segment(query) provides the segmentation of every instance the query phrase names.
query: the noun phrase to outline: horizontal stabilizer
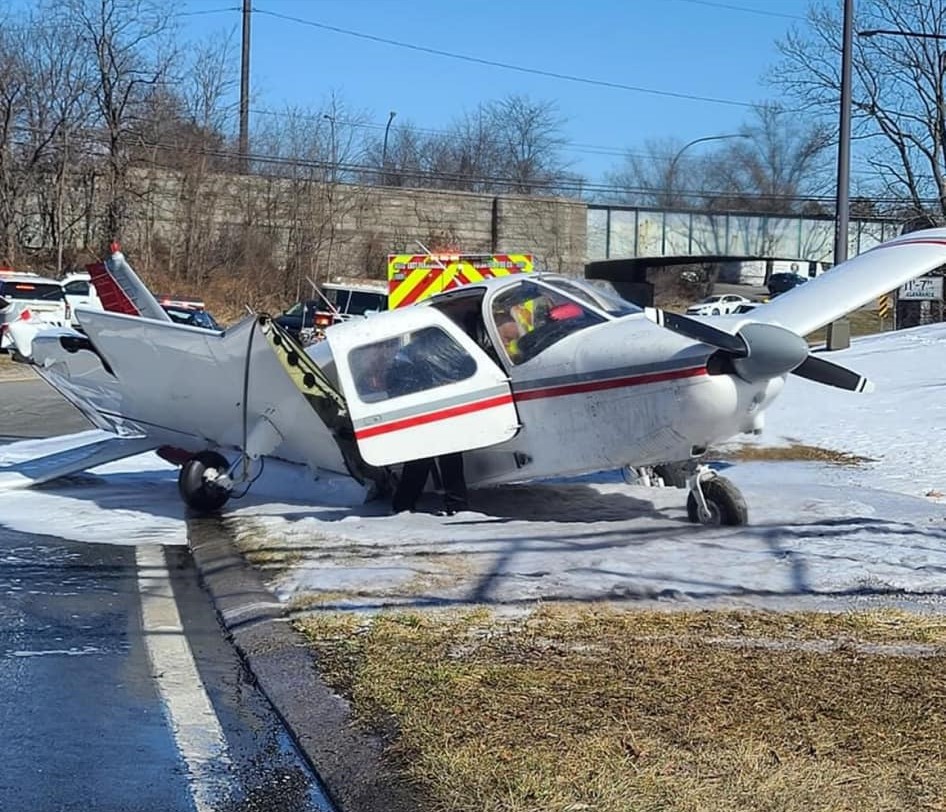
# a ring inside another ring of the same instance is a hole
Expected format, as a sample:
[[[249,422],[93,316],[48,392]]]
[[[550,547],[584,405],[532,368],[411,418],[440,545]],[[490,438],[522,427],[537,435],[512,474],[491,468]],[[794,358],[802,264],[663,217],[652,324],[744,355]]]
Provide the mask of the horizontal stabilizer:
[[[145,437],[122,438],[103,431],[95,430],[41,440],[34,439],[18,441],[0,448],[0,490],[10,490],[30,487],[154,449],[155,440]]]

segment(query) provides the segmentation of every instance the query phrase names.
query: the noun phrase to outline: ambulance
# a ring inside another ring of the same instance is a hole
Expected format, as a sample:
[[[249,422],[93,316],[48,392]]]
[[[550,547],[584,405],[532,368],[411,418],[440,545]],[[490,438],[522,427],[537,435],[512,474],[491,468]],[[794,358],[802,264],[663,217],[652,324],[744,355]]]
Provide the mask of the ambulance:
[[[430,253],[426,254],[392,254],[388,256],[388,309],[394,309],[416,303],[436,294],[467,284],[497,277],[534,271],[534,262],[532,254],[490,254]]]

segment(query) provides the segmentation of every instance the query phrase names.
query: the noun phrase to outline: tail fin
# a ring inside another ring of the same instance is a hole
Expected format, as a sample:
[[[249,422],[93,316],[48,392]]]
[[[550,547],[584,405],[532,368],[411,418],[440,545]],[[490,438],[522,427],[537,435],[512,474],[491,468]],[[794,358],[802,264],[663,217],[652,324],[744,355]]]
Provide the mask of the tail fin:
[[[105,310],[128,315],[135,315],[168,322],[170,318],[155,298],[127,262],[117,242],[110,245],[110,257],[103,263],[98,263],[87,266],[91,279]]]

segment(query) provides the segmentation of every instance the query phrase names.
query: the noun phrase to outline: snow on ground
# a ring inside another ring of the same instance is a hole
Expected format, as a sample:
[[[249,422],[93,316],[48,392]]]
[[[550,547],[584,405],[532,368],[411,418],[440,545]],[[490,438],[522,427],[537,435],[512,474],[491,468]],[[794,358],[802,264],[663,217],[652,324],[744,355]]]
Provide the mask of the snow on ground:
[[[683,490],[628,487],[612,472],[561,482],[510,486],[473,493],[472,510],[447,518],[424,513],[389,516],[386,502],[362,503],[362,489],[343,479],[310,482],[300,470],[270,462],[245,499],[230,502],[226,521],[241,542],[275,564],[265,567],[271,586],[283,599],[314,595],[328,605],[371,609],[388,605],[460,605],[480,602],[510,604],[542,598],[661,600],[794,606],[869,595],[893,601],[914,595],[946,595],[946,507],[935,494],[946,491],[946,463],[939,440],[946,420],[945,326],[934,326],[858,340],[851,349],[829,357],[872,377],[878,388],[872,395],[852,395],[793,377],[770,411],[762,444],[801,442],[869,457],[876,461],[856,468],[810,463],[739,463],[724,471],[743,491],[750,508],[750,526],[743,528],[700,528],[686,522]],[[150,453],[31,491],[9,491],[0,499],[0,523],[25,532],[52,532],[82,541],[183,543],[187,535],[173,469]],[[37,447],[7,447],[9,462]],[[434,496],[420,507],[437,508]]]

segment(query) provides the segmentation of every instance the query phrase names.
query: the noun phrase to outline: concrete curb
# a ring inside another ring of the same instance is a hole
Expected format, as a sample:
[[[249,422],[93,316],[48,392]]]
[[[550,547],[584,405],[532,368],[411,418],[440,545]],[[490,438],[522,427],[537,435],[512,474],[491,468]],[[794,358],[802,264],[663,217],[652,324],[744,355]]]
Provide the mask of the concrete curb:
[[[220,619],[242,659],[319,778],[337,812],[418,812],[418,793],[391,773],[382,760],[382,740],[359,729],[352,721],[349,703],[334,693],[319,677],[316,659],[302,636],[289,625],[285,608],[264,586],[258,572],[244,561],[219,517],[189,518],[188,538],[201,581],[211,595]]]

